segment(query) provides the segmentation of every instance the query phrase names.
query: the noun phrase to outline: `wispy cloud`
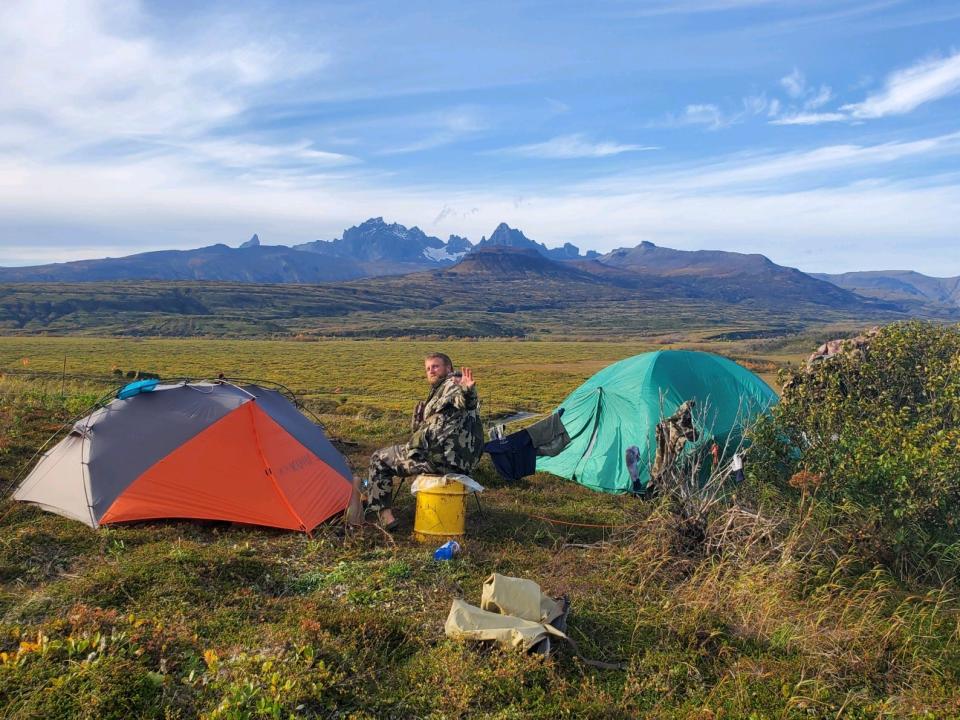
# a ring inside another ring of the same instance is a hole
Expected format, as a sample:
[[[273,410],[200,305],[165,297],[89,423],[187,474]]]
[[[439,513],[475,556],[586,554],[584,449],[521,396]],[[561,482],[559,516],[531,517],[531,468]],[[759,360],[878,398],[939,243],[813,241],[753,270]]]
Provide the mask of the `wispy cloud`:
[[[722,127],[731,123],[731,120],[725,116],[716,104],[702,103],[700,104],[690,104],[686,106],[683,113],[678,119],[680,124],[701,124],[706,125],[712,129],[716,129]]]
[[[792,72],[780,79],[780,83],[789,96],[794,99],[802,97],[805,92],[806,86],[805,76],[795,67]]]
[[[305,140],[295,143],[268,144],[242,141],[234,139],[210,139],[181,143],[175,146],[198,159],[216,162],[226,167],[243,168],[271,166],[287,166],[292,164],[327,167],[349,165],[359,162],[358,158],[349,155],[319,150],[312,147],[312,143]]]
[[[587,194],[626,192],[627,187],[634,192],[649,192],[683,196],[750,192],[762,196],[772,196],[801,188],[826,189],[865,179],[885,176],[878,169],[933,158],[960,156],[960,131],[916,140],[871,144],[842,144],[826,145],[802,151],[737,153],[711,158],[685,165],[663,165],[644,168],[642,175],[634,172],[614,174],[585,183],[577,189]]]
[[[718,13],[782,4],[782,0],[655,0],[645,3],[641,6],[631,7],[625,13],[632,17],[651,17],[665,15]]]
[[[147,20],[139,4],[130,0],[103,2],[96,0],[34,0],[0,5],[0,112],[15,131],[0,144],[0,151],[51,158],[93,154],[106,147],[133,143],[139,152],[181,152],[239,166],[244,162],[274,162],[283,157],[324,164],[345,159],[302,144],[281,143],[271,149],[267,143],[233,142],[216,139],[214,130],[235,120],[250,108],[253,96],[269,93],[273,85],[322,69],[328,59],[323,53],[295,51],[263,34],[217,32],[212,26],[198,36],[164,40],[140,32]],[[227,158],[231,146],[238,154]]]
[[[834,95],[831,86],[822,84],[817,87],[809,84],[804,74],[798,68],[794,68],[789,74],[781,78],[779,83],[792,102],[793,108],[801,107],[805,111],[810,111],[821,107],[830,101]],[[795,108],[792,114],[797,114]]]
[[[554,98],[547,97],[545,99],[551,112],[555,114],[567,114],[571,109],[570,105]]]
[[[843,113],[832,112],[824,113],[809,113],[801,112],[799,113],[789,114],[776,117],[769,122],[775,125],[814,125],[831,122],[844,122],[850,120],[849,116]]]
[[[960,50],[946,57],[923,60],[907,68],[894,72],[888,77],[884,89],[861,102],[842,106],[841,109],[856,119],[870,119],[909,113],[919,106],[960,92]]]
[[[403,155],[442,147],[475,135],[487,129],[490,125],[483,112],[474,107],[460,107],[429,113],[423,113],[402,117],[388,118],[393,130],[403,129],[407,132],[421,133],[420,139],[414,141],[391,146],[379,151],[379,155]]]
[[[811,92],[804,102],[804,108],[808,110],[818,109],[830,101],[833,97],[832,89],[826,85],[822,85],[815,92]]]
[[[710,130],[717,130],[739,124],[754,116],[776,116],[780,110],[780,101],[775,98],[769,99],[764,92],[760,94],[749,95],[742,98],[740,107],[724,108],[715,103],[694,103],[686,105],[681,113],[667,115],[665,120],[651,123],[649,127],[662,127],[703,126]]]
[[[823,84],[815,93],[809,89],[802,74],[796,69],[779,81],[793,99],[803,99],[802,109],[793,108],[770,120],[773,125],[811,125],[836,122],[855,122],[910,113],[921,105],[960,93],[960,51],[946,57],[923,60],[911,66],[895,71],[887,77],[883,89],[869,96],[861,102],[842,105],[838,110],[826,112],[810,112],[827,104],[834,97],[831,88]]]
[[[608,141],[592,141],[585,139],[581,133],[556,137],[543,142],[523,145],[499,149],[491,152],[498,154],[507,154],[530,158],[545,159],[562,159],[599,158],[612,156],[630,152],[648,151],[658,149],[657,147],[634,144],[626,144]]]
[[[751,115],[760,115],[769,111],[770,103],[764,93],[759,95],[754,95],[743,98],[743,107],[745,112]]]

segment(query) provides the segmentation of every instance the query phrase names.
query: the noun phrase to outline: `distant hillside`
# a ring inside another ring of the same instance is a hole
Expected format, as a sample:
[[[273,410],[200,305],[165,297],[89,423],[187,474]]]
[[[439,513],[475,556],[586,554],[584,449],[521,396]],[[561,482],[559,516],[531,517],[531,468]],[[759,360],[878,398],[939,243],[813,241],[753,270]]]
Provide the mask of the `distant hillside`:
[[[733,252],[708,250],[686,251],[660,247],[650,242],[644,241],[634,247],[617,249],[598,258],[601,263],[654,275],[687,276],[718,276],[757,275],[783,269],[761,254],[745,254]]]
[[[851,272],[840,274],[810,274],[814,277],[866,296],[895,301],[911,301],[919,303],[937,305],[952,309],[960,309],[960,277],[937,278],[928,276],[912,271],[871,271]]]
[[[538,278],[549,277],[559,279],[577,280],[590,283],[596,282],[596,278],[566,263],[555,262],[534,249],[529,248],[480,244],[473,252],[467,255],[458,263],[450,268],[448,272],[463,276],[483,276],[485,281],[509,277],[531,277]]]
[[[773,327],[796,328],[824,322],[881,321],[906,317],[895,305],[869,300],[810,278],[817,291],[805,297],[797,288],[780,294],[741,279],[700,275],[656,276],[591,260],[553,261],[534,250],[505,247],[486,247],[473,251],[453,266],[407,274],[319,284],[282,284],[183,282],[13,283],[0,286],[0,332],[31,333],[242,337],[300,335],[355,337],[628,337],[703,328],[706,336],[754,336]],[[834,293],[818,292],[824,284]]]
[[[685,251],[659,247],[649,242],[643,242],[633,248],[617,249],[598,258],[596,263],[631,273],[638,277],[669,279],[693,285],[704,297],[736,303],[749,301],[776,307],[793,302],[801,302],[838,308],[856,308],[864,306],[865,299],[825,281],[816,279],[796,269],[778,265],[762,255],[719,251]],[[886,309],[895,309],[894,305],[887,305]]]
[[[0,282],[91,282],[115,280],[152,280],[175,281],[181,280],[232,281],[259,283],[312,283],[351,279],[369,275],[363,265],[350,258],[340,257],[334,262],[315,254],[296,250],[283,246],[265,246],[253,243],[252,238],[243,247],[233,248],[220,244],[192,250],[173,250],[142,253],[120,258],[109,258],[68,262],[37,266],[0,268]]]
[[[377,289],[401,296],[404,288],[428,293],[458,307],[527,309],[571,307],[600,302],[610,303],[607,312],[615,317],[620,303],[634,300],[662,304],[666,315],[671,302],[699,302],[703,315],[709,315],[716,307],[741,305],[744,312],[756,311],[789,312],[799,307],[829,309],[849,313],[897,312],[897,305],[867,299],[796,271],[769,263],[764,275],[679,273],[675,275],[638,272],[628,265],[621,267],[599,260],[554,261],[529,248],[478,245],[477,249],[449,268],[406,275],[356,280],[345,285],[375,293]]]

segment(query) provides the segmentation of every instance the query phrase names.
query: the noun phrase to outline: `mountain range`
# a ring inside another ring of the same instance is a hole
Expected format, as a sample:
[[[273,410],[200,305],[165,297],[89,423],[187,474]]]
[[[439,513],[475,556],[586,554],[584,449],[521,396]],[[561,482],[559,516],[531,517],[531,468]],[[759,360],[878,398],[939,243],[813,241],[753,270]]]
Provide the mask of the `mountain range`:
[[[578,246],[567,243],[560,248],[550,248],[525,236],[522,231],[501,223],[488,238],[484,236],[476,246],[466,238],[451,234],[446,241],[426,234],[416,226],[409,228],[397,223],[388,224],[378,216],[345,230],[340,238],[314,241],[291,246],[264,246],[256,234],[236,248],[221,244],[190,250],[172,250],[141,253],[119,258],[104,258],[33,266],[0,268],[0,282],[79,282],[121,280],[200,280],[275,283],[312,283],[401,274],[453,265],[475,248],[507,247],[533,250],[550,259],[569,260],[600,257],[592,250],[581,256]]]
[[[907,272],[813,275],[776,264],[762,255],[720,251],[681,251],[643,242],[634,247],[582,254],[574,244],[551,249],[503,223],[476,244],[452,234],[445,242],[420,230],[374,218],[344,231],[342,237],[290,246],[264,246],[256,234],[236,249],[220,244],[193,250],[147,252],[125,257],[0,269],[0,324],[13,331],[73,332],[75,327],[105,328],[125,333],[131,322],[143,334],[199,334],[219,332],[224,316],[234,317],[229,333],[260,314],[258,334],[308,327],[324,333],[394,334],[402,324],[405,334],[527,335],[549,316],[547,326],[592,333],[601,325],[634,327],[638,332],[661,323],[698,321],[719,326],[722,318],[780,318],[773,321],[806,324],[829,318],[960,317],[960,278],[940,279]],[[351,329],[331,326],[325,318],[346,318]],[[424,312],[444,317],[424,324]]]
[[[812,277],[830,282],[840,287],[853,291],[862,296],[932,308],[942,308],[947,311],[956,311],[960,306],[960,276],[940,278],[927,276],[913,271],[864,271],[839,274],[823,274],[811,273]]]

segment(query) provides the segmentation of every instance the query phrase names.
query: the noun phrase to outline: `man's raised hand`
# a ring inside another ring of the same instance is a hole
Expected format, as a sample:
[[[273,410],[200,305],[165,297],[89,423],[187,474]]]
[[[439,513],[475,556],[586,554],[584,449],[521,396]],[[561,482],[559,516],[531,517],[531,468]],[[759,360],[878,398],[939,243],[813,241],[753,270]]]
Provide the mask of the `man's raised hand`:
[[[462,369],[462,375],[457,381],[459,385],[465,389],[469,389],[474,386],[475,382],[471,368],[464,367]]]

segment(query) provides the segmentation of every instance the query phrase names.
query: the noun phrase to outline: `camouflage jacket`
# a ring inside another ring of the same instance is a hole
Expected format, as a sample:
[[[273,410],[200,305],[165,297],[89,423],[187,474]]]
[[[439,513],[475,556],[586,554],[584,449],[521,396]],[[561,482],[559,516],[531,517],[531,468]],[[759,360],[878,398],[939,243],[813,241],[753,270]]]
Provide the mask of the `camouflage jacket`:
[[[409,459],[427,461],[440,472],[471,472],[480,458],[483,442],[483,432],[479,412],[478,396],[475,388],[465,389],[455,382],[453,377],[447,377],[432,388],[427,400],[418,409],[414,421],[412,438],[408,444]]]

